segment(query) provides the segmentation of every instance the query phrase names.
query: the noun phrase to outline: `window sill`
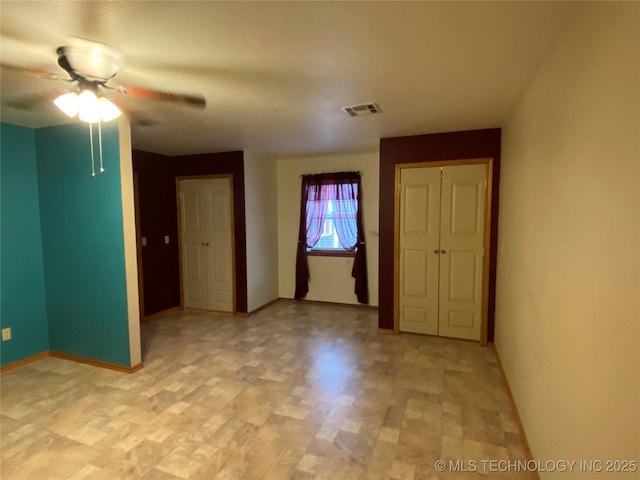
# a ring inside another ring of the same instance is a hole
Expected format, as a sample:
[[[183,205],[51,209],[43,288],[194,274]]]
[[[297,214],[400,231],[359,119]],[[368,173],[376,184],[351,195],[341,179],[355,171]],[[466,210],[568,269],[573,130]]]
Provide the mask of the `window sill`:
[[[307,256],[315,256],[336,257],[355,257],[356,251],[352,252],[332,250],[313,250],[311,251],[307,251]]]

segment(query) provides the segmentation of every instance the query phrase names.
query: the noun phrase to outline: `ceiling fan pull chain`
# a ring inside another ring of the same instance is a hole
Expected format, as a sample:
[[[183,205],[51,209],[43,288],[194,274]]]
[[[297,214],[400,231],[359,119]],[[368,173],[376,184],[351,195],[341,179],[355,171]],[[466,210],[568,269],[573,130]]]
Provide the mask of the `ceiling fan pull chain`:
[[[95,179],[96,178],[94,161],[94,153],[93,138],[92,127],[92,123],[89,123],[90,138],[91,150],[91,178]]]
[[[102,146],[101,125],[101,119],[99,119],[98,122],[99,145],[100,159],[100,174],[104,173],[105,169],[103,167],[103,157]]]

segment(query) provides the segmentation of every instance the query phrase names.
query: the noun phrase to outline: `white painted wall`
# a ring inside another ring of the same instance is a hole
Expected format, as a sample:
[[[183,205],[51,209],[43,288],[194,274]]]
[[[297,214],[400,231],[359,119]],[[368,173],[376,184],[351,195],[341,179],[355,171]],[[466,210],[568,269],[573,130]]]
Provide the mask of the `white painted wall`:
[[[251,312],[277,298],[278,298],[278,235],[276,165],[275,160],[259,156],[251,152],[244,151],[246,237],[247,261],[247,293],[248,311]]]
[[[572,21],[565,29],[520,100],[503,130],[495,341],[535,459],[561,459],[640,460],[640,8],[640,3],[604,3],[583,3]],[[599,473],[593,477],[577,471],[561,474],[541,473],[541,478],[639,479],[640,473]]]
[[[379,153],[366,154],[338,155],[278,160],[277,165],[278,189],[278,237],[279,259],[279,296],[285,298],[293,298],[295,290],[295,264],[300,215],[301,175],[306,174],[345,171],[362,171],[363,211],[364,215],[363,219],[367,249],[367,261],[370,305],[378,306],[378,247]],[[309,260],[310,275],[309,292],[305,299],[341,303],[358,304],[354,289],[354,280],[351,276],[353,257],[327,257],[311,256]]]
[[[138,366],[142,361],[140,327],[139,293],[138,286],[137,240],[136,233],[134,195],[131,132],[129,119],[123,114],[119,119],[118,127],[120,168],[124,243],[125,271],[127,302],[130,360],[130,367]]]

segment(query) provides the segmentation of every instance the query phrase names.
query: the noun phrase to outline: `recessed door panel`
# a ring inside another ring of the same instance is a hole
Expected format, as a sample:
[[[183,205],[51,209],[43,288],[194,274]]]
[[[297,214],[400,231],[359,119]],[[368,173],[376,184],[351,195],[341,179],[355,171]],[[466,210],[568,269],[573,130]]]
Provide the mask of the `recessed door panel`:
[[[448,318],[448,327],[454,329],[460,328],[463,329],[474,329],[475,319],[476,321],[476,317],[475,313],[467,312],[449,311]]]
[[[403,320],[403,331],[426,334],[435,335],[437,334],[438,324],[438,319],[429,313],[429,308],[409,307],[402,307],[401,312],[401,316]]]
[[[231,292],[227,292],[217,291],[214,294],[214,304],[219,304],[223,305],[232,302],[232,297]]]
[[[412,233],[416,232],[423,233],[428,233],[428,209],[429,187],[427,184],[422,186],[406,186],[404,190],[406,205],[404,212],[404,220],[403,224],[405,233]]]
[[[450,213],[451,217],[450,222],[451,235],[475,235],[482,226],[479,221],[478,214],[480,213],[478,209],[479,195],[479,186],[475,183],[468,184],[460,183],[451,183],[451,200]]]
[[[231,279],[231,275],[229,261],[230,255],[226,245],[213,245],[213,255],[214,259],[213,264],[213,282],[228,284]]]
[[[200,196],[198,191],[193,191],[190,189],[186,189],[183,193],[183,201],[187,207],[183,211],[182,219],[183,221],[183,229],[187,232],[192,232],[196,233],[202,229],[201,221],[202,213],[201,211]]]
[[[185,303],[189,304],[191,308],[206,308],[206,262],[202,257],[203,249],[201,245],[185,244],[183,247],[184,266],[183,271],[183,281],[191,287],[185,290]]]
[[[449,283],[449,301],[458,302],[466,302],[473,303],[477,300],[476,297],[477,290],[476,283],[478,276],[476,273],[477,257],[477,253],[473,251],[449,251],[448,271]]]
[[[184,264],[186,268],[184,274],[185,278],[189,281],[193,281],[197,282],[206,280],[206,269],[203,267],[206,266],[206,261],[203,257],[204,252],[201,246],[192,244],[190,245],[185,245],[183,252],[184,252],[185,260]]]
[[[213,211],[212,221],[213,219],[212,228],[213,232],[221,233],[225,235],[230,232],[230,219],[229,196],[229,191],[212,191],[211,195],[212,213]]]
[[[411,296],[416,297],[425,297],[427,293],[427,284],[428,254],[423,250],[404,250],[402,263],[403,267],[403,288],[402,295],[405,297]]]

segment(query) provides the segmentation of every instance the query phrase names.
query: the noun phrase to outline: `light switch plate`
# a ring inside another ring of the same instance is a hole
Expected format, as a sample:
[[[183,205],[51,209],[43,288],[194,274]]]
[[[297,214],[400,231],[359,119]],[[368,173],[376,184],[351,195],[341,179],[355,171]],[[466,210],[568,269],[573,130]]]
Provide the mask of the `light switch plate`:
[[[11,327],[2,329],[2,341],[6,341],[11,340],[12,337],[11,332]]]
[[[164,240],[165,244],[169,244],[169,236],[164,236]]]
[[[147,239],[146,237],[142,237],[141,242],[142,246],[147,246]]]

